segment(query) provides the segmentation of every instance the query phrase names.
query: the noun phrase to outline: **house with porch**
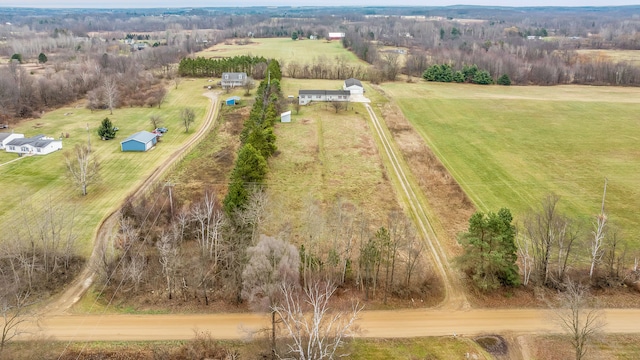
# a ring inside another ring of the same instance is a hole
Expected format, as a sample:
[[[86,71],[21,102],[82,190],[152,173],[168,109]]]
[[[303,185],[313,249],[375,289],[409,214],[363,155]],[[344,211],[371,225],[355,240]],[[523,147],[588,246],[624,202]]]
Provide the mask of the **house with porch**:
[[[242,86],[248,81],[247,73],[243,72],[226,72],[222,74],[222,75],[220,84],[222,88],[232,88]]]

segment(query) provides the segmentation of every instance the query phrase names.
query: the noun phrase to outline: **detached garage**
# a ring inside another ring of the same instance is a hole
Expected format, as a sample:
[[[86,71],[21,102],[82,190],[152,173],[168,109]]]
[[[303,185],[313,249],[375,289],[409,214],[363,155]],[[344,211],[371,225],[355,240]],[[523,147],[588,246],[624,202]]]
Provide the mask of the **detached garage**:
[[[346,91],[350,91],[350,94],[364,94],[364,89],[362,83],[358,80],[354,78],[350,78],[344,81],[343,89]]]
[[[128,138],[121,142],[121,149],[123,152],[127,151],[131,152],[132,151],[143,152],[148,150],[154,146],[157,142],[157,135],[147,131],[141,131],[128,137]]]

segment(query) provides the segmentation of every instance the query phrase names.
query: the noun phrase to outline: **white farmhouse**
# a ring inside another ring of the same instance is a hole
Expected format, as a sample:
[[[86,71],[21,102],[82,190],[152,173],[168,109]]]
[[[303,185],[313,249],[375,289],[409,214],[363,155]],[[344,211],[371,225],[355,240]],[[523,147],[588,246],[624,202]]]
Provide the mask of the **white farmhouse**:
[[[364,93],[364,89],[362,83],[358,80],[354,78],[350,78],[344,81],[343,89],[346,91],[349,91],[351,95],[358,94],[362,94]]]
[[[17,138],[8,142],[5,149],[7,152],[19,154],[21,156],[25,154],[34,155],[45,155],[53,152],[62,149],[62,140],[54,140],[53,138],[42,135],[38,135],[30,138]]]
[[[23,138],[24,138],[24,134],[12,133],[0,133],[0,149],[5,149],[6,145],[11,141],[14,139]]]
[[[248,79],[246,72],[224,72],[222,76],[220,84],[222,88],[231,88],[243,86],[247,83]]]
[[[299,105],[305,105],[312,101],[328,102],[337,101],[349,101],[350,92],[343,90],[299,90]]]

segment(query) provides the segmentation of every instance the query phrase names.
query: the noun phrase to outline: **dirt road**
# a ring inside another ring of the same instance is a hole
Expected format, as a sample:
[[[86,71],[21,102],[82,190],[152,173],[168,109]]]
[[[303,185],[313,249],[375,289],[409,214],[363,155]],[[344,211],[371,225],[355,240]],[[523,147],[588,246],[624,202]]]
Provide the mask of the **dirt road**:
[[[393,176],[397,176],[403,196],[433,254],[434,260],[447,285],[447,298],[443,306],[433,309],[415,309],[391,311],[363,311],[357,323],[363,331],[358,336],[377,338],[441,336],[511,333],[559,333],[560,329],[551,311],[535,309],[469,309],[463,290],[450,266],[443,248],[439,244],[424,210],[419,196],[413,192],[402,159],[396,156],[393,144],[388,139],[387,133],[370,106],[366,106],[386,155],[393,168]],[[82,294],[91,283],[95,270],[89,265],[77,282],[47,308],[47,312],[36,322],[29,323],[29,328],[19,339],[43,336],[65,341],[115,341],[188,339],[193,338],[194,330],[209,331],[215,339],[244,339],[251,332],[266,326],[269,320],[266,316],[244,313],[228,314],[152,315],[70,315],[65,312]],[[607,325],[604,330],[610,333],[640,333],[637,321],[640,317],[640,309],[613,309],[604,311]],[[96,249],[109,238],[115,216],[111,215],[102,225],[98,233]],[[207,116],[206,123],[192,140],[197,141],[213,123],[217,101],[214,96],[212,106]],[[136,192],[144,191],[149,185],[158,180],[164,169],[157,169],[153,176]],[[97,254],[95,250],[88,264],[95,264]],[[168,162],[166,166],[179,158],[179,152]],[[191,143],[185,145],[184,150],[190,147]]]
[[[92,284],[99,265],[100,256],[112,234],[117,223],[118,213],[117,211],[108,215],[102,222],[95,235],[94,247],[85,267],[79,276],[68,286],[66,290],[43,308],[40,316],[59,315],[68,311],[82,296]],[[218,106],[218,93],[210,92],[203,94],[211,100],[211,104],[205,117],[203,124],[194,135],[173,154],[146,179],[145,182],[131,192],[131,195],[135,197],[144,193],[147,189],[158,181],[168,168],[181,158],[184,153],[189,150],[202,139],[213,125],[217,116]]]
[[[451,309],[464,309],[469,308],[469,304],[467,300],[459,278],[455,274],[451,268],[445,251],[438,240],[420,198],[414,191],[407,174],[403,169],[408,169],[408,165],[404,161],[402,157],[396,154],[396,150],[388,136],[388,131],[384,125],[380,122],[375,113],[369,104],[364,104],[368,112],[379,140],[383,147],[382,151],[383,155],[391,164],[392,168],[392,172],[391,176],[396,178],[402,190],[400,195],[402,199],[406,203],[418,229],[427,245],[431,256],[443,280],[445,287],[445,298],[439,307]]]
[[[215,339],[244,339],[251,331],[267,326],[269,319],[265,316],[260,316],[253,314],[198,314],[194,315],[74,315],[49,316],[40,322],[40,326],[29,329],[30,335],[23,335],[23,339],[33,336],[45,336],[64,341],[91,341],[95,340],[114,341],[191,339],[194,335],[194,330],[209,331]],[[499,309],[455,311],[412,309],[392,311],[363,311],[357,323],[363,331],[358,337],[380,338],[438,336],[469,336],[481,334],[527,333],[557,333],[561,330],[553,320],[552,312],[546,310],[528,309],[503,310]],[[616,309],[605,311],[607,325],[605,331],[612,333],[640,333],[640,327],[636,324],[640,316],[640,309]]]

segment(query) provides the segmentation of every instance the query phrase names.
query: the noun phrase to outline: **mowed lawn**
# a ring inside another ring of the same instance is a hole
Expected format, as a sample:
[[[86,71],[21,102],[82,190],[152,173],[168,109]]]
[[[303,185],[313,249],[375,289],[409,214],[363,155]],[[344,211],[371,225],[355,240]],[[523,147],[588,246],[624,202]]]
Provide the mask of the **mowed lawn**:
[[[285,64],[294,61],[303,64],[307,64],[319,59],[332,61],[337,57],[343,58],[345,62],[354,65],[360,64],[366,65],[351,52],[347,51],[342,45],[341,41],[334,41],[328,42],[324,40],[297,40],[295,41],[290,38],[257,38],[251,39],[251,43],[244,45],[220,43],[195,55],[209,58],[214,57],[230,57],[242,55],[262,56],[268,59],[275,59]]]
[[[19,219],[23,219],[38,213],[51,203],[75,209],[75,231],[84,253],[89,254],[96,229],[102,219],[121,204],[125,198],[139,186],[147,176],[185,142],[202,124],[210,100],[203,96],[204,80],[187,80],[182,82],[176,91],[172,86],[161,108],[116,108],[111,116],[108,111],[88,111],[82,102],[47,113],[40,118],[22,122],[13,130],[28,137],[40,134],[59,138],[61,134],[69,134],[69,138],[63,138],[63,150],[44,156],[29,156],[0,167],[0,183],[2,203],[0,210],[0,221],[4,224],[17,224]],[[81,196],[80,189],[67,178],[64,153],[72,150],[76,144],[87,144],[89,136],[92,151],[101,164],[99,183],[89,185],[87,197]],[[153,131],[149,118],[153,114],[160,115],[164,120],[164,125],[170,129],[154,149],[144,153],[121,152],[119,143],[130,135],[141,130]],[[120,128],[115,139],[102,142],[96,132],[104,117],[109,117],[115,126]],[[184,131],[179,114],[180,110],[187,107],[194,109],[197,118],[188,135]],[[10,155],[2,153],[0,157],[0,165],[17,158],[15,154]],[[28,205],[34,208],[27,217],[22,212]]]
[[[599,212],[605,176],[608,180],[606,210],[611,222],[619,227],[621,236],[639,245],[640,225],[640,188],[640,88],[627,88],[572,86],[542,87],[511,87],[444,84],[419,82],[414,84],[394,83],[382,85],[383,90],[399,104],[404,114],[421,134],[475,203],[480,210],[496,211],[501,207],[509,207],[520,221],[529,210],[538,207],[547,194],[554,193],[561,196],[561,209],[572,215],[588,222]],[[583,231],[587,235],[591,225]]]
[[[350,104],[348,111],[337,112],[327,103],[313,103],[302,107],[298,115],[293,109],[291,123],[277,123],[275,127],[277,137],[278,155],[269,160],[269,171],[266,182],[266,186],[273,202],[271,218],[267,225],[267,233],[277,234],[288,224],[293,230],[294,235],[299,235],[306,225],[308,206],[311,202],[318,204],[322,213],[327,214],[339,199],[354,206],[358,210],[367,214],[373,227],[386,226],[386,221],[389,210],[400,209],[393,190],[388,179],[366,118],[364,109],[361,104]],[[283,79],[283,94],[297,94],[297,88],[332,89],[340,85],[341,81]]]

